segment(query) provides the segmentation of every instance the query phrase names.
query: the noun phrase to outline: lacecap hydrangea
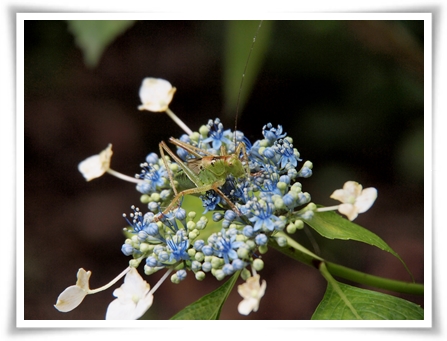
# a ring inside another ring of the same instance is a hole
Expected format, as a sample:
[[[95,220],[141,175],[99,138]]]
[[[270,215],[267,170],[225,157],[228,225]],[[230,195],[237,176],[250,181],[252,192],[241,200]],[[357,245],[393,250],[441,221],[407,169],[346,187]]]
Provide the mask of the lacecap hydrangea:
[[[222,193],[235,205],[236,209],[230,207],[223,198],[212,190],[200,195],[203,208],[202,212],[191,211],[187,212],[181,205],[169,212],[162,213],[163,208],[170,204],[174,195],[169,176],[170,171],[178,192],[183,189],[176,180],[191,160],[195,160],[198,156],[185,149],[177,146],[176,154],[185,163],[181,165],[169,160],[165,162],[156,153],[150,153],[141,165],[142,171],[135,177],[144,181],[137,185],[137,190],[142,193],[141,202],[147,205],[147,212],[142,212],[138,207],[132,206],[132,211],[129,216],[125,216],[129,225],[129,237],[122,246],[123,253],[134,258],[133,264],[145,261],[144,271],[148,275],[165,268],[175,268],[176,272],[171,277],[172,282],[179,282],[184,279],[188,271],[192,271],[197,279],[201,280],[209,273],[220,280],[236,271],[245,269],[250,264],[257,270],[262,269],[263,263],[259,257],[266,250],[269,240],[275,239],[280,246],[285,246],[285,238],[275,238],[275,233],[289,226],[288,231],[303,225],[294,214],[292,222],[288,217],[289,213],[309,203],[311,199],[309,193],[302,191],[302,186],[298,179],[312,176],[312,164],[309,160],[303,163],[298,151],[293,145],[293,140],[283,130],[281,126],[275,128],[269,123],[262,128],[263,139],[251,142],[239,131],[225,130],[218,118],[209,122],[191,135],[182,135],[179,139],[196,152],[202,150],[204,156],[211,154],[218,158],[222,153],[231,154],[235,152],[238,144],[243,143],[246,151],[238,156],[249,169],[244,176],[236,178],[230,174],[221,188]],[[312,214],[312,210],[304,210],[303,214]],[[211,217],[205,213],[212,212]]]

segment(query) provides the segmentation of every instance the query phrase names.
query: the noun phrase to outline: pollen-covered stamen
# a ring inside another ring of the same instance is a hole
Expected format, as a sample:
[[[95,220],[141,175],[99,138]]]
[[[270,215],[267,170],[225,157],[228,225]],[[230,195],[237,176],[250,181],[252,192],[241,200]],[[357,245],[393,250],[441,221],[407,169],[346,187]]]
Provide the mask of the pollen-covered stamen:
[[[137,233],[146,229],[150,222],[148,218],[149,217],[143,216],[143,215],[139,208],[132,205],[131,208],[134,212],[129,214],[130,219],[128,219],[126,214],[124,213],[123,212],[123,216],[127,222],[132,228],[133,229],[132,233]]]

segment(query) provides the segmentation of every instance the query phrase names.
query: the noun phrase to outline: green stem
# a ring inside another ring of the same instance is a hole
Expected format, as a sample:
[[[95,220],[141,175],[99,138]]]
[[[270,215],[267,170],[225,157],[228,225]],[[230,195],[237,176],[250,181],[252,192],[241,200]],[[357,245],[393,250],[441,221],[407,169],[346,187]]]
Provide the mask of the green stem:
[[[420,295],[424,294],[424,288],[423,284],[393,280],[364,273],[344,266],[329,262],[316,255],[310,251],[286,234],[281,232],[274,236],[281,236],[287,239],[288,244],[287,247],[280,247],[274,242],[269,243],[269,245],[286,255],[307,265],[315,267],[323,261],[326,265],[329,273],[335,276],[358,283],[367,285],[396,292]]]
[[[404,282],[385,278],[367,274],[359,271],[348,268],[344,266],[329,262],[326,262],[327,269],[332,275],[340,277],[354,282],[371,286],[378,288],[389,290],[402,293],[406,293],[420,295],[424,294],[424,288],[423,284],[414,283],[410,282]]]

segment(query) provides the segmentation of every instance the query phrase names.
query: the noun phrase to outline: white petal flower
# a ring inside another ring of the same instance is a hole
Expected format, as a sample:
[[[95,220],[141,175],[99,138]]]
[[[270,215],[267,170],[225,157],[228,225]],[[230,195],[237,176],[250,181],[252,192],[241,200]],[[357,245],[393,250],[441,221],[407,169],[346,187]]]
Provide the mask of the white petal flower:
[[[115,290],[113,294],[117,298],[109,304],[106,315],[106,320],[135,320],[141,317],[150,307],[153,301],[153,295],[149,293],[150,287],[148,283],[144,281],[135,268],[131,268],[129,272],[125,275],[124,283],[121,287]]]
[[[57,302],[55,306],[59,311],[63,312],[67,312],[72,310],[78,306],[82,302],[86,295],[90,293],[89,284],[89,279],[91,275],[91,271],[86,272],[83,268],[79,268],[77,275],[77,281],[76,285],[71,286],[65,289],[58,297]]]
[[[113,152],[112,151],[112,144],[109,144],[107,148],[100,152],[100,154],[91,156],[83,161],[78,165],[78,170],[80,171],[87,181],[97,178],[101,176],[110,169],[110,163]]]
[[[173,98],[176,88],[171,86],[170,82],[163,79],[153,78],[148,77],[144,79],[140,88],[139,93],[140,99],[142,103],[138,108],[140,110],[146,110],[154,112],[163,112],[167,110],[169,105]]]
[[[260,283],[260,275],[256,275],[247,279],[246,283],[238,286],[238,290],[239,294],[243,297],[243,300],[239,303],[238,308],[239,313],[243,315],[248,315],[252,311],[257,311],[259,307],[260,300],[264,295],[266,288],[266,282],[264,279],[261,286]]]
[[[344,184],[343,189],[335,190],[330,197],[343,203],[338,206],[338,211],[343,214],[347,216],[350,221],[354,220],[358,215],[360,213],[367,211],[373,204],[377,197],[377,188],[367,188],[362,190],[362,185],[354,181],[349,181]]]

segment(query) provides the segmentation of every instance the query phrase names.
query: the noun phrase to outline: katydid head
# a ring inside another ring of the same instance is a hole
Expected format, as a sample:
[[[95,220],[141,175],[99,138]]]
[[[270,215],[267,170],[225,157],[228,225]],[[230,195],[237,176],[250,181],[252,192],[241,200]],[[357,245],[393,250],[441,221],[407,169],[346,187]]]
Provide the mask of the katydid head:
[[[245,169],[241,161],[238,156],[238,155],[234,154],[230,154],[232,155],[225,156],[225,166],[228,174],[231,174],[233,177],[238,178],[245,176]]]

